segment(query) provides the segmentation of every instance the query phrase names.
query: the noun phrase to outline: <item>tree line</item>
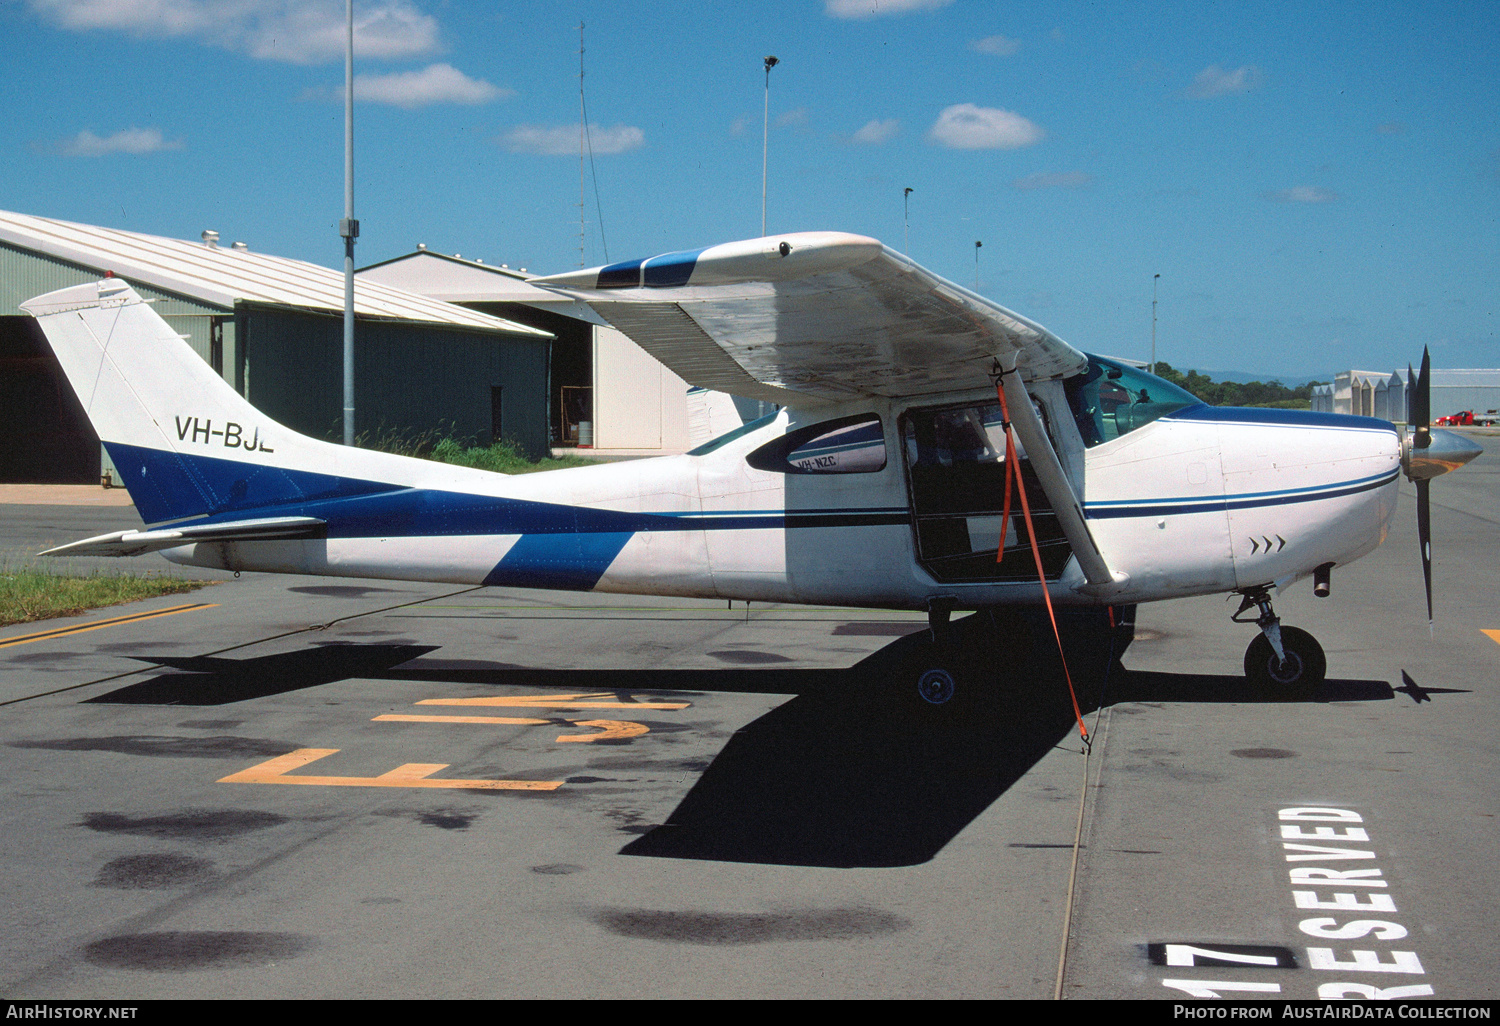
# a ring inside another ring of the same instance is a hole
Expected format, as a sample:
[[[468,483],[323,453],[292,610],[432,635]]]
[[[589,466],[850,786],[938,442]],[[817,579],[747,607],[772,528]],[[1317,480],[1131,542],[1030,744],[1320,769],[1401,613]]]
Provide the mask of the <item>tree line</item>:
[[[1313,387],[1326,382],[1309,381],[1291,389],[1277,381],[1240,383],[1227,381],[1218,382],[1192,369],[1185,374],[1164,362],[1157,362],[1155,371],[1156,375],[1183,388],[1209,405],[1244,407],[1310,408]]]

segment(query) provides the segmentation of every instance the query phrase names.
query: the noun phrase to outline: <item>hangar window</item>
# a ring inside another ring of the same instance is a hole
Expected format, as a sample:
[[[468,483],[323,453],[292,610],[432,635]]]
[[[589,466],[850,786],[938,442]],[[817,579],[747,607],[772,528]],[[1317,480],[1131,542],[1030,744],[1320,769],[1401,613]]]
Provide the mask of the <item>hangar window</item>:
[[[871,473],[883,470],[887,461],[884,433],[880,418],[874,414],[860,414],[807,426],[790,432],[752,452],[747,458],[749,465],[760,470],[792,474],[832,474]]]
[[[1145,371],[1102,358],[1089,356],[1088,371],[1065,382],[1067,397],[1085,445],[1091,447],[1114,439],[1177,410],[1201,404],[1201,400],[1185,390]]]

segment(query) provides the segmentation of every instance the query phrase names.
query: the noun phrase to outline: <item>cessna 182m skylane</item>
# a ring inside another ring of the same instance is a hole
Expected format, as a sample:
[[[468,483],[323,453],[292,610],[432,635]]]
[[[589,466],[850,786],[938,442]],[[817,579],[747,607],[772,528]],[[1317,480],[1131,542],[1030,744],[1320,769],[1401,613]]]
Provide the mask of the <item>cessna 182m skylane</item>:
[[[952,610],[1041,604],[1046,588],[1059,604],[1119,605],[1209,593],[1239,593],[1260,628],[1245,657],[1247,675],[1269,686],[1312,686],[1323,679],[1326,659],[1310,634],[1278,624],[1270,592],[1309,574],[1326,594],[1330,569],[1372,552],[1387,535],[1402,470],[1417,483],[1423,559],[1428,556],[1427,481],[1479,454],[1462,436],[1428,430],[1425,358],[1408,435],[1379,419],[1276,410],[1215,408],[1143,370],[1080,352],[1035,323],[933,274],[869,237],[819,231],[767,237],[531,280],[579,300],[692,384],[782,407],[682,455],[513,477],[312,440],[265,418],[213,372],[126,282],[109,277],[28,301],[148,527],[67,544],[49,554],[128,555],[157,550],[178,563],[235,570],[928,610],[937,642]],[[1031,515],[1006,519],[1007,415]],[[946,702],[956,686],[935,643],[928,671],[912,678],[927,701]]]

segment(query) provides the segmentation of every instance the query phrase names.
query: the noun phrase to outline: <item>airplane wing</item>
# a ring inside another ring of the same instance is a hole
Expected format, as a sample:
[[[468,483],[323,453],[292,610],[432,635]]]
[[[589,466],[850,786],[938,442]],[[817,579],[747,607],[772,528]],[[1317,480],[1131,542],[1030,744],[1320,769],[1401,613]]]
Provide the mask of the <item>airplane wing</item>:
[[[182,526],[143,531],[128,530],[83,540],[43,551],[40,555],[65,556],[128,556],[200,542],[220,542],[295,539],[324,537],[326,530],[326,521],[310,517],[283,517],[191,526]]]
[[[529,283],[569,294],[585,303],[690,384],[794,407],[807,407],[871,397],[913,399],[990,388],[997,368],[1004,371],[1013,420],[1089,585],[1102,593],[1125,580],[1109,570],[1088,528],[1081,507],[1022,383],[1070,376],[1086,370],[1087,357],[1039,325],[932,273],[871,238],[832,231],[766,237],[533,279]]]
[[[807,232],[736,242],[529,280],[580,299],[690,384],[799,408],[874,396],[910,398],[989,387],[994,363],[1015,364],[1027,381],[1069,376],[1085,369],[1087,357],[1041,326],[923,268],[871,238],[837,232]]]

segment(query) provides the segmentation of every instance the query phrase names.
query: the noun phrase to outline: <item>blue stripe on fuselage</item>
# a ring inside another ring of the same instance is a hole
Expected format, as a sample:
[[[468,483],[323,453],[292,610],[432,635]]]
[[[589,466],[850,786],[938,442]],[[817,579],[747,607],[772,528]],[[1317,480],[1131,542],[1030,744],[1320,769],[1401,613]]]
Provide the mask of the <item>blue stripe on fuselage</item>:
[[[396,490],[401,486],[265,465],[248,461],[184,454],[111,442],[103,443],[143,519],[149,525],[186,518],[209,516],[218,519],[244,519],[243,512]]]
[[[591,590],[634,534],[630,532],[598,532],[600,533],[534,534],[522,536],[482,582],[489,586],[499,585],[560,590]]]
[[[1377,418],[1302,410],[1264,408],[1215,407],[1203,403],[1179,409],[1159,419],[1199,422],[1228,423],[1261,426],[1271,425],[1278,426],[1335,428],[1347,430],[1375,430],[1384,432],[1399,433],[1393,422]]]
[[[1293,504],[1335,498],[1359,493],[1383,486],[1396,480],[1399,471],[1394,470],[1373,477],[1320,486],[1261,493],[1246,493],[1237,495],[1193,497],[1170,500],[1114,500],[1109,502],[1085,504],[1085,518],[1090,519],[1116,519],[1205,512],[1218,512],[1267,506]]]

